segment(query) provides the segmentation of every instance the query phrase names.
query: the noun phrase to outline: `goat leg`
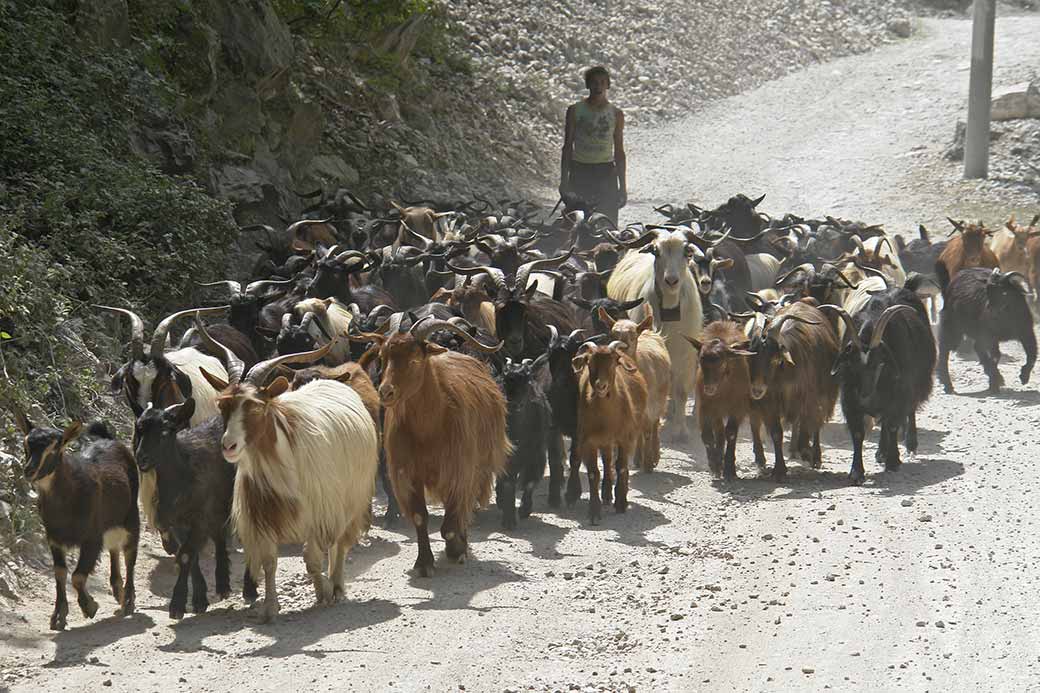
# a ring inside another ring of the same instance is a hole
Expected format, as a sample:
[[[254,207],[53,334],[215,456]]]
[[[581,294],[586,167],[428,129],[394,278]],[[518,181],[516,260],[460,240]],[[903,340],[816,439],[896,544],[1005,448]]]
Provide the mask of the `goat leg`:
[[[332,604],[334,595],[332,583],[323,573],[326,550],[313,535],[304,545],[304,560],[306,569],[314,587],[317,604]]]
[[[601,518],[601,511],[600,488],[601,476],[599,466],[599,451],[594,447],[589,447],[583,451],[582,457],[588,475],[590,500],[589,501],[589,520],[591,525],[599,525]]]
[[[119,561],[119,551],[115,549],[109,550],[110,566],[110,574],[109,581],[113,597],[118,603],[122,604],[123,600],[123,587]]]
[[[445,551],[448,558],[459,563],[464,562],[468,546],[466,532],[461,521],[465,510],[457,507],[446,508],[440,532],[446,543]]]
[[[523,468],[521,475],[522,496],[518,514],[520,518],[528,518],[533,510],[533,498],[534,490],[544,474],[546,462],[546,450],[543,446],[536,451],[534,460]]]
[[[60,547],[51,545],[56,591],[55,606],[50,621],[50,629],[58,631],[65,630],[68,612],[68,605],[66,592],[67,584],[67,569],[65,551]]]
[[[950,377],[949,368],[949,355],[952,350],[956,349],[960,343],[962,338],[961,334],[949,326],[948,322],[944,321],[941,325],[939,344],[939,352],[937,364],[938,377],[946,393],[950,394],[954,392],[954,388]]]
[[[517,483],[514,469],[508,469],[496,480],[496,504],[502,512],[502,527],[506,530],[515,529],[517,523],[516,510],[516,489]],[[515,458],[509,461],[510,468],[517,462]]]
[[[227,598],[231,595],[230,578],[230,563],[228,555],[227,538],[225,533],[222,531],[212,538],[214,543],[215,564],[215,579],[217,596],[222,600]]]
[[[418,556],[413,568],[420,577],[429,577],[433,575],[435,562],[430,543],[428,528],[428,512],[425,499],[424,490],[421,486],[413,490],[407,504],[407,509],[409,513],[409,518],[416,527],[418,547]]]
[[[91,542],[81,545],[79,558],[72,579],[73,586],[77,593],[77,601],[83,614],[88,618],[93,618],[97,612],[98,606],[96,602],[90,595],[87,589],[88,574],[92,573],[102,550],[102,543]]]
[[[904,442],[906,449],[909,454],[915,455],[918,448],[918,436],[916,418],[916,411],[911,411],[908,416]]]
[[[1019,378],[1022,386],[1028,383],[1037,359],[1037,341],[1032,326],[1028,326],[1018,338],[1026,354],[1026,363],[1021,367]]]
[[[192,587],[192,612],[196,614],[204,613],[208,608],[209,604],[208,597],[208,587],[204,578],[199,561],[199,553],[196,551],[191,554],[190,572]]]
[[[990,393],[998,393],[1004,382],[993,356],[993,343],[987,344],[981,339],[975,340],[975,352],[987,376],[989,383],[988,389]]]
[[[601,449],[603,471],[600,496],[603,503],[613,503],[613,490],[616,473],[616,460],[620,459],[616,447],[610,446],[611,447]]]
[[[139,534],[139,524],[129,532],[123,548],[123,556],[126,575],[123,590],[123,598],[121,602],[121,616],[131,616],[136,609],[134,578],[138,550]]]
[[[400,508],[395,494],[392,488],[391,482],[385,458],[385,454],[381,448],[378,469],[381,485],[387,497],[387,508],[384,516],[383,523],[384,528],[389,528],[394,526],[400,517]]]
[[[243,589],[242,594],[244,601],[250,604],[256,601],[258,597],[258,585],[248,565],[245,566],[243,577]]]
[[[625,446],[621,446],[618,450],[618,457],[616,461],[617,474],[617,478],[614,501],[614,505],[616,513],[622,513],[626,512],[628,505],[627,497],[629,486],[629,479],[630,467],[628,460],[631,454],[631,449]]]
[[[563,484],[564,471],[563,462],[563,455],[564,443],[562,433],[557,429],[551,429],[547,443],[548,461],[550,479],[549,484],[548,504],[552,508],[559,508],[561,504],[561,491]]]
[[[769,432],[773,441],[775,461],[772,476],[774,481],[778,483],[783,481],[786,476],[786,465],[783,453],[783,445],[784,431],[779,417],[774,417],[768,424]]]
[[[738,479],[735,464],[735,453],[736,441],[740,425],[740,420],[735,417],[732,417],[727,420],[725,428],[725,448],[723,466],[723,477],[727,480],[734,480]]]
[[[752,436],[753,448],[755,463],[760,469],[765,469],[766,465],[766,460],[761,435],[761,428],[762,424],[761,419],[758,415],[752,414],[750,418],[750,424]]]
[[[176,557],[177,569],[177,579],[174,587],[169,605],[169,617],[178,620],[184,617],[187,606],[188,580],[191,569],[193,552],[184,543],[180,543]]]
[[[860,415],[847,414],[847,427],[849,431],[853,446],[853,459],[849,477],[850,483],[854,485],[861,485],[865,479],[865,472],[863,462],[863,443],[865,435],[865,424],[864,417]]]
[[[264,571],[265,581],[265,598],[259,614],[259,622],[268,624],[280,611],[280,606],[276,591],[277,547],[268,546],[260,562]]]
[[[573,506],[582,494],[581,477],[581,470],[582,458],[578,451],[575,439],[572,439],[571,444],[569,465],[570,467],[565,498],[568,507]]]
[[[814,469],[820,469],[822,466],[822,452],[820,440],[820,432],[818,428],[814,432],[812,436],[811,463],[811,467]]]

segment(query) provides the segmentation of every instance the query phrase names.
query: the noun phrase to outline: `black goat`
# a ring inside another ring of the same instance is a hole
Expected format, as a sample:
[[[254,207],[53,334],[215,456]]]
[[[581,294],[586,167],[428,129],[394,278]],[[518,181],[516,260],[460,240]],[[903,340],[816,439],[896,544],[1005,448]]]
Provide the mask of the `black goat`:
[[[89,619],[95,616],[99,605],[87,591],[87,578],[94,570],[102,550],[108,550],[110,558],[110,584],[113,596],[120,605],[120,615],[131,615],[135,608],[134,574],[140,530],[138,507],[138,475],[129,447],[115,439],[109,428],[102,422],[91,423],[85,430],[80,422],[73,423],[63,430],[35,426],[17,409],[14,414],[18,427],[25,437],[25,475],[38,493],[37,506],[52,554],[57,598],[49,624],[52,630],[64,630],[68,614],[66,549],[79,547],[79,555],[72,581],[82,613]],[[120,551],[125,561],[126,580],[121,582],[119,562]],[[81,441],[78,451],[66,452],[66,446],[77,439]]]
[[[861,484],[865,478],[862,454],[866,417],[871,416],[879,420],[881,429],[876,459],[888,470],[896,469],[901,463],[897,442],[900,429],[905,431],[905,444],[908,454],[917,451],[916,411],[931,395],[936,356],[936,347],[924,305],[916,293],[916,284],[923,276],[914,274],[904,287],[893,288],[873,296],[864,307],[853,316],[836,306],[822,305],[819,310],[838,315],[846,322],[845,343],[832,369],[841,382],[841,405],[853,444],[853,459],[849,477],[852,484]]]
[[[578,424],[577,404],[579,391],[578,378],[574,371],[572,361],[582,344],[586,341],[582,329],[577,329],[562,337],[556,328],[549,325],[550,337],[546,352],[548,356],[548,385],[544,388],[548,396],[552,414],[548,456],[550,472],[549,503],[551,507],[559,507],[561,502],[560,493],[563,481],[563,435],[571,437],[570,462],[571,469],[577,462],[577,446],[574,442],[577,436]],[[573,474],[568,480],[568,494],[576,498],[581,496],[581,478]]]
[[[922,292],[930,298],[930,314],[933,322],[937,321],[937,297],[939,293],[936,272],[936,265],[939,257],[949,242],[945,240],[933,244],[924,225],[919,225],[919,238],[911,240],[908,244],[901,235],[896,235],[894,239],[900,262],[906,273],[918,272],[931,280],[935,287],[922,287]]]
[[[1023,385],[1028,382],[1037,357],[1037,346],[1032,317],[1026,298],[1029,288],[1025,278],[1018,272],[1002,273],[997,269],[977,267],[960,270],[943,290],[944,305],[940,316],[938,376],[947,394],[955,391],[949,374],[948,361],[950,351],[956,349],[965,335],[974,340],[975,350],[989,380],[989,392],[997,392],[1004,382],[997,366],[1000,357],[999,344],[1003,341],[1019,341],[1026,354],[1026,361],[1020,371],[1019,379]]]
[[[216,593],[223,600],[231,594],[227,542],[236,467],[223,461],[221,439],[225,429],[221,417],[212,417],[192,428],[190,422],[195,410],[195,400],[189,397],[185,402],[164,408],[149,407],[138,417],[135,427],[135,456],[141,472],[155,471],[157,479],[157,525],[164,537],[169,535],[176,547],[178,576],[169,605],[169,616],[175,619],[183,618],[186,610],[189,573],[192,581],[192,611],[198,615],[208,609],[207,586],[199,565],[199,553],[210,539],[214,542]],[[242,596],[248,601],[256,600],[258,588],[246,569]]]
[[[377,258],[355,250],[341,251],[337,245],[319,259],[314,277],[307,286],[306,296],[312,298],[336,298],[345,305],[356,303],[362,312],[367,313],[380,304],[387,305],[396,308],[396,301],[388,292],[378,286],[368,285],[352,290],[350,283],[351,275],[373,269],[378,263]]]
[[[517,523],[516,494],[518,485],[523,491],[518,515],[521,519],[529,516],[532,510],[534,489],[545,473],[548,437],[550,433],[551,412],[547,396],[535,375],[548,359],[548,355],[542,355],[536,361],[527,360],[517,363],[507,359],[499,381],[507,400],[507,429],[514,449],[507,461],[507,467],[496,483],[496,502],[502,513],[502,526],[508,530],[514,529]]]

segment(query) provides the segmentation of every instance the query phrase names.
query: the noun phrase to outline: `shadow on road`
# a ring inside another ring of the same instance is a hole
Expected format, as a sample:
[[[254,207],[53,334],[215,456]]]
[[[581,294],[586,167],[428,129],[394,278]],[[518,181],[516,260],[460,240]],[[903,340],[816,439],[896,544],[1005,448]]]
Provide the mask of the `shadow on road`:
[[[988,389],[983,391],[968,393],[956,393],[957,396],[978,399],[992,399],[1010,401],[1017,407],[1027,407],[1040,406],[1040,391],[1032,390],[1002,390],[997,393],[991,393]]]
[[[87,621],[72,598],[70,605],[69,623],[72,627],[55,635],[54,640],[56,648],[53,660],[43,666],[47,668],[59,668],[83,665],[94,651],[105,647],[121,639],[141,634],[154,625],[153,618],[139,611],[128,618],[113,616]],[[100,599],[100,595],[94,595],[100,605],[98,615],[102,613],[101,609],[110,609],[112,602]],[[118,662],[97,661],[97,665],[106,667],[117,666]]]
[[[507,565],[498,561],[477,559],[470,555],[463,564],[454,563],[441,551],[436,554],[436,572],[432,578],[425,578],[410,574],[408,582],[411,587],[429,593],[429,597],[412,605],[415,610],[454,610],[459,609],[484,612],[501,609],[526,609],[530,607],[497,604],[492,606],[474,606],[470,603],[480,593],[508,583],[527,581],[526,577],[514,571]]]
[[[823,456],[825,463],[827,459],[827,450],[835,448],[852,452],[852,442],[845,423],[827,422],[821,432],[821,443],[823,447]],[[918,455],[931,455],[944,453],[942,442],[951,432],[922,428],[918,428]],[[873,430],[867,434],[865,443],[877,444],[880,428],[876,425]],[[772,448],[771,443],[766,446],[767,454],[767,459],[772,459]],[[900,440],[900,454],[905,456],[905,450]],[[863,456],[868,459],[866,448]],[[873,456],[872,450],[869,457]]]

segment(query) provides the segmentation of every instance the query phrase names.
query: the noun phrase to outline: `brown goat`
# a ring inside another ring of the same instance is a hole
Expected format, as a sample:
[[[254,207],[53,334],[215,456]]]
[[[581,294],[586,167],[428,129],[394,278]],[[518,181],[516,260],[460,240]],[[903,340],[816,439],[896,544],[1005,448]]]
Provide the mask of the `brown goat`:
[[[761,327],[752,331],[750,368],[752,405],[768,428],[774,445],[775,461],[773,476],[778,482],[786,476],[786,468],[782,448],[784,423],[792,427],[792,447],[816,469],[822,462],[818,431],[831,416],[838,396],[838,381],[829,373],[841,348],[834,326],[822,312],[809,302],[798,301],[780,310]],[[812,439],[812,450],[808,449],[810,435]]]
[[[646,430],[640,439],[636,453],[635,460],[644,472],[650,472],[657,467],[660,456],[660,423],[666,412],[671,384],[671,361],[663,337],[655,331],[647,331],[652,327],[653,315],[648,315],[639,323],[626,319],[614,320],[601,306],[597,311],[599,319],[609,327],[612,338],[624,342],[627,348],[626,354],[635,361],[647,384],[647,397]]]
[[[495,307],[481,281],[473,282],[469,276],[466,281],[453,289],[440,288],[431,296],[431,301],[438,301],[450,306],[457,307],[467,321],[485,330],[493,336],[497,336],[496,329]]]
[[[421,577],[431,577],[435,566],[428,533],[427,493],[444,505],[445,513],[441,528],[448,558],[463,562],[468,548],[467,531],[475,507],[488,505],[493,482],[505,469],[507,455],[513,450],[506,433],[506,400],[481,361],[426,340],[435,332],[443,330],[457,333],[479,351],[493,352],[501,348],[484,346],[457,324],[428,318],[414,323],[410,330],[389,335],[363,334],[359,338],[380,343],[379,355],[384,369],[379,392],[384,411],[384,446],[393,489],[402,511],[417,528],[419,552],[414,568]]]
[[[977,267],[996,268],[1000,266],[997,256],[985,245],[986,238],[995,232],[986,229],[981,221],[976,224],[948,219],[954,227],[952,233],[960,233],[957,237],[950,240],[936,262],[935,269],[939,285],[944,289],[958,272],[966,268]]]
[[[585,342],[572,360],[572,366],[578,377],[578,420],[576,445],[579,453],[573,457],[566,497],[568,505],[572,505],[580,494],[580,461],[584,461],[589,480],[590,490],[589,519],[596,526],[601,520],[600,475],[598,457],[603,459],[602,500],[608,502],[613,498],[615,511],[622,514],[627,508],[629,461],[647,427],[647,384],[636,363],[625,353],[626,345],[620,341],[614,341],[605,347],[592,342]],[[614,449],[618,447],[618,459],[614,459]],[[615,467],[618,476],[615,486]]]
[[[1040,214],[1034,216],[1028,226],[1016,223],[1013,215],[1005,225],[1006,231],[1002,231],[992,239],[991,248],[999,260],[1001,272],[1018,272],[1026,276],[1031,287],[1035,292],[1040,275],[1038,264],[1040,260],[1040,228],[1037,228],[1037,223],[1040,219]]]
[[[748,350],[749,340],[738,325],[731,321],[717,321],[707,325],[699,340],[687,338],[699,353],[699,367],[695,383],[696,411],[703,441],[708,454],[709,468],[715,478],[736,479],[735,450],[736,440],[741,423],[751,414],[751,426],[756,442],[756,463],[761,443],[758,435],[760,427],[757,414],[752,411],[750,373],[747,357],[755,355]]]

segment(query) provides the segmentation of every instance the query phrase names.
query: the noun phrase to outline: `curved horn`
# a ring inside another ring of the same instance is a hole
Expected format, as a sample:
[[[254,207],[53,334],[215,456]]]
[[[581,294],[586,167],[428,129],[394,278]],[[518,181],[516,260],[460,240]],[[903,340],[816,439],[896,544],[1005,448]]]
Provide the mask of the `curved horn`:
[[[260,280],[249,283],[245,288],[245,293],[250,294],[254,294],[258,291],[268,286],[285,286],[294,284],[296,280],[290,279],[286,280]]]
[[[1017,271],[1012,271],[1003,275],[1002,280],[1003,281],[1009,284],[1013,284],[1016,279],[1023,283],[1018,287],[1022,293],[1031,293],[1031,288],[1027,279],[1023,274]]]
[[[531,261],[523,264],[518,268],[514,285],[522,289],[526,287],[528,278],[532,271],[544,268],[552,268],[569,259],[574,253],[576,248],[573,245],[565,254],[554,258],[542,259]]]
[[[845,310],[839,306],[831,304],[824,304],[817,307],[821,312],[830,313],[837,316],[842,319],[846,326],[845,334],[855,345],[860,352],[864,351],[864,347],[854,323],[851,315]]]
[[[917,314],[915,310],[909,306],[903,305],[895,305],[888,308],[882,313],[874,327],[868,347],[868,349],[874,349],[880,344],[887,326],[895,316],[901,313]]]
[[[363,252],[355,250],[348,250],[335,254],[330,250],[329,256],[333,256],[333,261],[337,264],[346,264],[347,260],[358,259],[365,260],[368,256]]]
[[[881,236],[875,248],[875,255],[880,257],[880,249],[882,244],[888,245],[890,253],[895,254],[896,252],[891,243],[888,236],[886,234],[885,236]]]
[[[500,342],[493,347],[484,344],[477,340],[465,329],[458,324],[444,320],[433,319],[431,315],[413,324],[409,332],[416,341],[425,341],[429,335],[438,330],[446,330],[457,334],[477,350],[483,353],[494,353],[499,351],[505,342]]]
[[[780,334],[785,323],[791,321],[811,325],[820,325],[819,321],[812,320],[790,313],[786,313],[779,316],[770,326],[770,331],[775,334]]]
[[[223,353],[225,358],[225,364],[228,372],[229,380],[229,384],[233,385],[240,382],[245,369],[243,361],[229,348],[216,340],[209,334],[197,311],[194,318],[196,327],[202,339],[203,343],[219,353]]]
[[[144,360],[143,342],[144,340],[144,323],[140,316],[131,310],[116,307],[94,304],[94,307],[112,312],[123,314],[130,318],[131,322],[131,343],[130,341],[132,359],[139,362]]]
[[[400,226],[404,236],[410,241],[419,244],[418,247],[425,251],[428,250],[431,243],[431,240],[413,230],[402,218],[400,221]]]
[[[861,238],[858,235],[854,234],[849,237],[849,239],[856,247],[862,256],[866,257],[868,256],[868,252],[865,247]]]
[[[283,355],[257,363],[248,372],[245,376],[245,380],[257,386],[261,386],[271,371],[282,364],[295,363],[312,363],[319,360],[328,354],[336,341],[332,341],[317,350],[292,354]]]
[[[890,287],[890,284],[888,276],[878,269],[865,265],[863,265],[858,262],[854,261],[855,266],[865,273],[871,274],[880,277],[885,282],[886,288]]]
[[[189,315],[213,315],[227,310],[231,306],[226,305],[222,306],[207,308],[194,308],[178,311],[164,318],[156,327],[152,336],[150,353],[153,357],[162,353],[165,345],[169,330],[172,325],[178,318]]]
[[[200,282],[195,282],[197,286],[204,287],[209,287],[225,285],[228,287],[232,296],[238,295],[242,293],[242,286],[239,282],[230,280],[221,280],[217,281],[204,283]]]
[[[557,328],[553,324],[548,324],[547,327],[550,333],[550,339],[548,343],[550,347],[558,341],[559,337],[559,333]]]
[[[488,266],[481,266],[469,268],[464,268],[458,267],[449,262],[444,263],[451,271],[464,276],[476,276],[485,273],[489,275],[495,286],[496,290],[500,290],[505,288],[505,275],[500,269]]]
[[[601,231],[614,243],[631,249],[640,248],[656,240],[656,230],[650,229],[637,238],[630,241],[625,241],[616,236],[605,228]]]
[[[627,352],[628,348],[628,344],[622,341],[618,340],[614,340],[609,343],[607,347],[612,353],[616,353],[619,350]]]
[[[805,272],[812,276],[815,274],[815,269],[811,263],[803,263],[790,271],[781,277],[775,282],[774,286],[781,287],[785,285],[791,276],[792,276],[799,272]]]

